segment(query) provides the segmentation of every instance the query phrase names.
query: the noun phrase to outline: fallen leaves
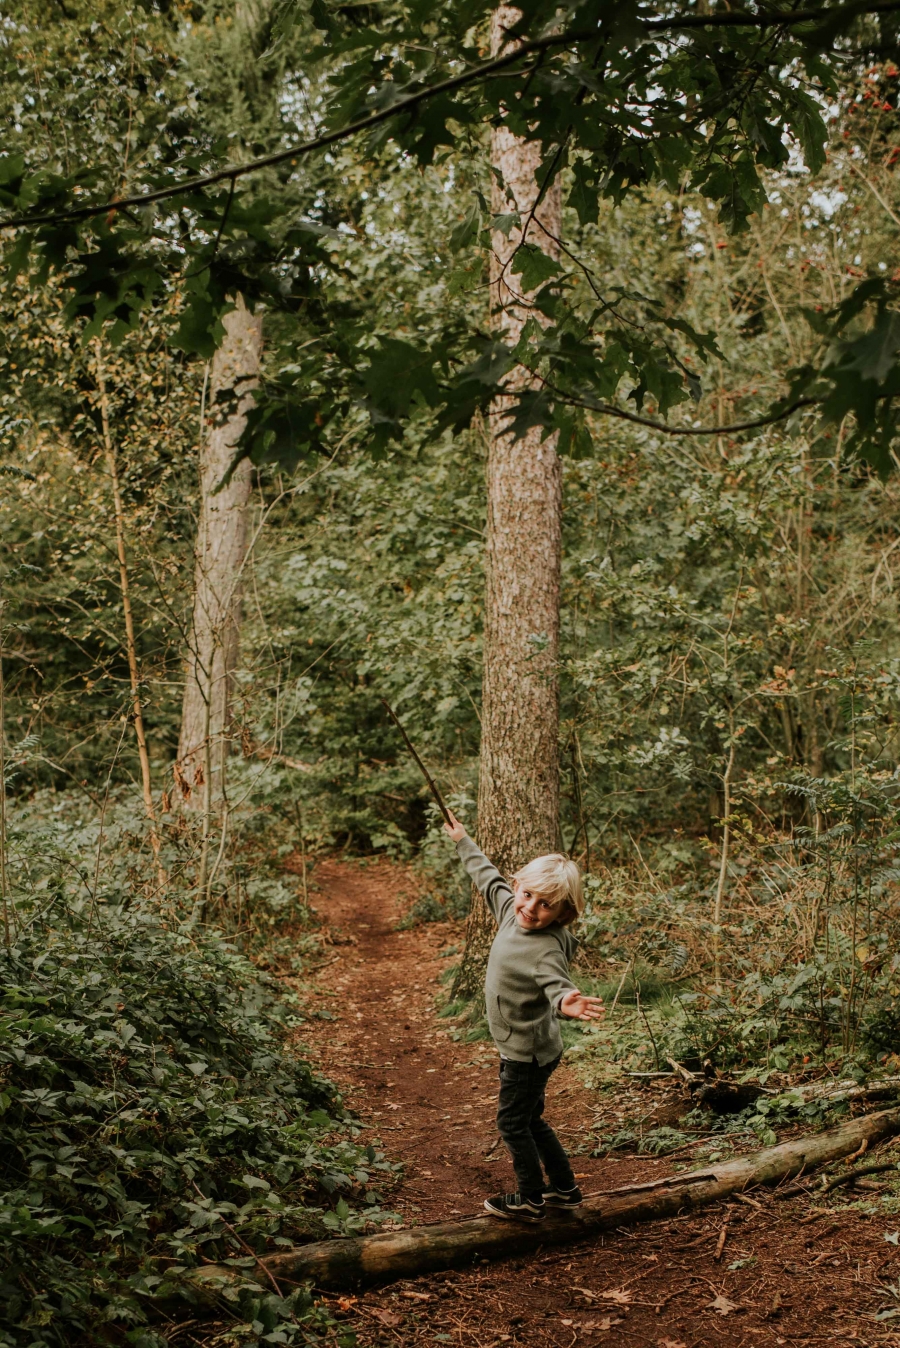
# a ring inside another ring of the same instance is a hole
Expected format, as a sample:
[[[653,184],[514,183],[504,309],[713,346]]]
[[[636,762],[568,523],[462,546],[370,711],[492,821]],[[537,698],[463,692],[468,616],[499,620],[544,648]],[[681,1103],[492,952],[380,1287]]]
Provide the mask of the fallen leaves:
[[[740,1310],[740,1306],[733,1302],[723,1295],[719,1294],[712,1302],[708,1303],[707,1308],[713,1310],[720,1315],[725,1316],[734,1312]]]
[[[369,1313],[387,1327],[397,1327],[403,1324],[403,1317],[395,1312],[389,1310],[377,1309]]]
[[[665,1338],[657,1340],[657,1348],[688,1348],[685,1342],[668,1338]]]
[[[579,1293],[589,1301],[601,1300],[610,1301],[622,1306],[629,1306],[632,1301],[632,1293],[626,1289],[612,1289],[601,1292],[596,1292],[583,1287],[573,1286],[571,1290]]]

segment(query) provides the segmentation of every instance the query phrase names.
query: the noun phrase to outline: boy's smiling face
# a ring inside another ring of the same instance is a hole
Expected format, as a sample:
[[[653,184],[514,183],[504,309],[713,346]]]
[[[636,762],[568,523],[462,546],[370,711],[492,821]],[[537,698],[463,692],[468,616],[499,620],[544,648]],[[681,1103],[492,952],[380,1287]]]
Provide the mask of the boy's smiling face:
[[[517,922],[524,930],[540,930],[550,925],[559,918],[560,905],[551,904],[541,895],[517,881],[514,886],[514,909]]]

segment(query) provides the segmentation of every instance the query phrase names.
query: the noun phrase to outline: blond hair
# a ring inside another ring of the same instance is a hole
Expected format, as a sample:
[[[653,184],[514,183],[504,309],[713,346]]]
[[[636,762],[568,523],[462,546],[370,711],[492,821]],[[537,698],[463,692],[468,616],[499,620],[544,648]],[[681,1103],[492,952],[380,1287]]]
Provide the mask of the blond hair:
[[[565,855],[555,853],[537,857],[513,875],[512,879],[534,891],[554,907],[566,907],[567,911],[560,914],[559,921],[564,925],[573,921],[584,913],[584,898],[581,875],[577,864]]]

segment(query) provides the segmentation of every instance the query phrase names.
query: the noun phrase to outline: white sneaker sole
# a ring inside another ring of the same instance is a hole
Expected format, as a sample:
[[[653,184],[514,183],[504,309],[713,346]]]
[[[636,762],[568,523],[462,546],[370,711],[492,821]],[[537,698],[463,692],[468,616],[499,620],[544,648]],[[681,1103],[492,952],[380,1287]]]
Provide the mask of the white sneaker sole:
[[[544,1220],[544,1215],[538,1216],[524,1213],[520,1214],[516,1214],[506,1211],[497,1209],[490,1205],[489,1201],[485,1200],[483,1206],[486,1212],[490,1215],[501,1219],[538,1224]]]

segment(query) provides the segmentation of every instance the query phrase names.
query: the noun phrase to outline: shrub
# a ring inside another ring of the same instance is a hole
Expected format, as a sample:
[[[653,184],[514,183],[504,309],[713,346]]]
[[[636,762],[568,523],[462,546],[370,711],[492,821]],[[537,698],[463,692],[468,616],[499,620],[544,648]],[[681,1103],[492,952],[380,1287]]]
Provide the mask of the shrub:
[[[241,1258],[380,1216],[375,1179],[392,1169],[379,1152],[361,1149],[335,1090],[284,1044],[290,1022],[269,981],[219,935],[168,928],[144,903],[74,901],[58,890],[39,908],[19,905],[8,945],[0,954],[0,1343],[38,1348],[106,1337],[113,1321],[136,1343],[164,1342],[138,1328],[146,1319],[147,1297],[166,1274],[202,1261]],[[308,1296],[284,1302],[270,1296],[249,1318],[252,1339],[282,1320],[311,1325],[320,1317]],[[337,1199],[336,1212],[320,1216]]]

